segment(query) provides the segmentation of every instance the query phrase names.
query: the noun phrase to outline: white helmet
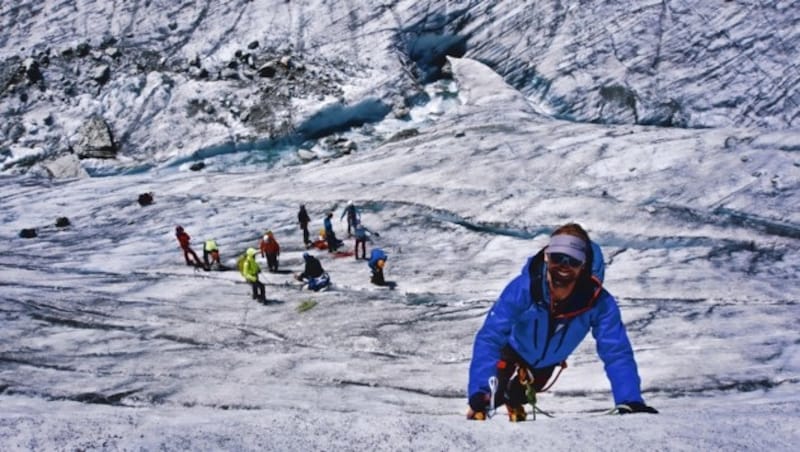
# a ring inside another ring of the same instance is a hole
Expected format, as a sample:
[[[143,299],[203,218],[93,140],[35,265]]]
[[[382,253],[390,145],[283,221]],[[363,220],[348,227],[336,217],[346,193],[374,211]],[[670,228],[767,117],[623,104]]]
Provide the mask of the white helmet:
[[[350,205],[354,204],[353,203],[352,199],[351,201],[350,199],[347,204]]]

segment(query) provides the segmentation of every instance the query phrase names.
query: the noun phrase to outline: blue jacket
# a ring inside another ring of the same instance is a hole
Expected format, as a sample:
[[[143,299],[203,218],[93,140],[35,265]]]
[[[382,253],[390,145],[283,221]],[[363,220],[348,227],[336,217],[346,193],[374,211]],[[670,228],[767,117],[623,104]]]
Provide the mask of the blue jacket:
[[[368,263],[369,268],[373,270],[373,271],[377,269],[377,265],[378,261],[383,260],[387,260],[388,258],[387,254],[380,248],[375,248],[371,250],[370,257]]]
[[[372,231],[367,228],[361,223],[359,223],[355,228],[355,238],[359,240],[368,240],[370,236],[371,234],[372,236]]]
[[[326,230],[326,234],[328,234],[332,232],[333,230],[331,219],[328,217],[326,217],[323,221],[325,232]]]
[[[567,303],[571,312],[555,315],[550,314],[550,297],[545,274],[546,270],[542,250],[534,257],[529,259],[518,276],[509,283],[489,312],[475,339],[469,373],[468,397],[480,392],[489,394],[488,378],[496,375],[496,367],[503,348],[508,345],[533,368],[552,366],[565,361],[578,346],[590,331],[595,339],[597,352],[604,364],[606,374],[611,384],[615,404],[627,402],[643,402],[640,390],[640,380],[632,349],[615,298],[603,288],[597,276],[603,273],[602,255],[593,243],[594,258],[592,267],[595,278],[578,288]]]

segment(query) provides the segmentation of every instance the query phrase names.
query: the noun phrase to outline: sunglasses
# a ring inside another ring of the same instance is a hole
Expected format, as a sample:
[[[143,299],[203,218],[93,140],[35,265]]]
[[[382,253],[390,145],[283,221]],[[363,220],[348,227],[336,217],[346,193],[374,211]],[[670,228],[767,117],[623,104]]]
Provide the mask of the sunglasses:
[[[547,254],[549,262],[558,265],[564,265],[573,268],[578,268],[583,265],[583,262],[573,257],[563,253],[549,253]]]

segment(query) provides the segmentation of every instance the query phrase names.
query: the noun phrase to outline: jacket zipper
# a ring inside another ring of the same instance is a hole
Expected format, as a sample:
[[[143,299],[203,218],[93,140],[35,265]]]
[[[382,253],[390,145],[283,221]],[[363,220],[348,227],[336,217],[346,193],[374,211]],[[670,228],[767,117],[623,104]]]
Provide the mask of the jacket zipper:
[[[547,322],[546,329],[547,333],[545,342],[543,350],[539,358],[531,365],[534,369],[543,359],[547,352],[552,335],[552,333],[550,330],[550,324],[551,320],[549,310],[547,316]],[[537,333],[534,336],[534,346],[536,345]],[[535,328],[534,332],[536,333],[539,328]],[[536,326],[538,327],[538,320]]]
[[[570,321],[566,321],[563,327],[560,331],[561,337],[557,346],[555,350],[556,352],[561,347],[566,337],[566,333],[571,323]]]

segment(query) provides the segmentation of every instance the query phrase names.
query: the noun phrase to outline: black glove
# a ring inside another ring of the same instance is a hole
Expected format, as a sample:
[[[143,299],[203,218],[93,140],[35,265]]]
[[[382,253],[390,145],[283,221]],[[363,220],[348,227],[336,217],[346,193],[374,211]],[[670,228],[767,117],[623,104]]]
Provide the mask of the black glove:
[[[648,406],[642,402],[626,402],[621,404],[617,405],[616,409],[618,414],[622,415],[626,414],[639,413],[645,413],[658,414],[658,411],[654,408]]]
[[[468,420],[485,420],[487,417],[486,413],[490,398],[491,397],[487,394],[479,392],[472,395],[469,399],[469,403],[470,409],[468,410],[467,417]]]

